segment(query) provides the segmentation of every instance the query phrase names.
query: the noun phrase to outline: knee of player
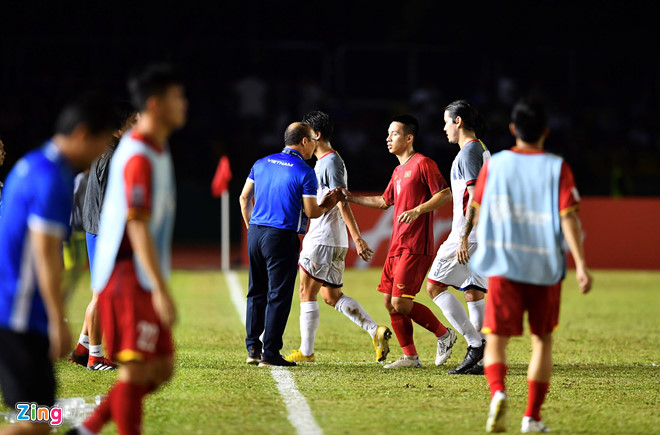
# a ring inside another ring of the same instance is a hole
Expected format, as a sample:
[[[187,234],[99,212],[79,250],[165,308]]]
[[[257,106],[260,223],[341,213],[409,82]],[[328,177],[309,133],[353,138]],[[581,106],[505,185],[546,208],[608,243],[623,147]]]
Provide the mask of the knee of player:
[[[323,295],[323,299],[326,304],[334,308],[335,307],[337,302],[338,302],[338,299],[336,299],[331,296]]]
[[[155,373],[155,382],[156,386],[159,386],[171,379],[174,373],[174,367],[173,360],[168,360],[163,363],[158,365],[158,367]]]
[[[447,290],[447,287],[442,287],[435,284],[431,282],[427,282],[427,286],[426,290],[428,295],[433,299],[443,292]]]
[[[484,292],[476,289],[470,289],[464,291],[464,295],[466,302],[476,302],[484,299],[485,295]]]
[[[412,307],[413,301],[407,298],[392,298],[392,305],[395,311],[399,313],[404,315],[408,315]]]

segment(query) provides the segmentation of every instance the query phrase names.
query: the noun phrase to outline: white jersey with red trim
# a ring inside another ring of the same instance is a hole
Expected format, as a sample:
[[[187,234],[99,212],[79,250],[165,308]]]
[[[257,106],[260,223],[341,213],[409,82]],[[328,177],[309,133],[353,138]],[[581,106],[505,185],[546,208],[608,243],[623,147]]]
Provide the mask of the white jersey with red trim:
[[[475,184],[481,169],[486,160],[490,158],[491,154],[484,144],[479,140],[472,140],[465,144],[463,148],[459,151],[452,164],[450,178],[453,201],[453,213],[452,228],[447,240],[456,243],[459,241],[461,232],[466,222],[465,213],[467,209],[468,195],[467,187]],[[474,229],[467,238],[470,243],[476,243],[476,232]]]
[[[307,251],[319,245],[348,248],[348,239],[346,225],[337,205],[320,217],[310,220],[310,227],[303,241],[303,250]],[[317,161],[314,170],[316,174],[318,182],[317,200],[319,201],[331,190],[340,187],[347,187],[347,175],[345,165],[339,154],[333,151],[326,154]]]
[[[92,275],[93,279],[92,286],[95,292],[101,292],[107,284],[113,271],[125,234],[127,220],[134,207],[142,208],[149,216],[148,224],[150,235],[154,244],[161,272],[166,280],[169,276],[171,268],[171,243],[174,224],[176,199],[174,174],[171,156],[167,147],[160,149],[138,134],[130,132],[124,135],[116,150],[110,165],[108,181],[100,219],[99,233],[96,245],[96,252]],[[129,162],[136,162],[136,157],[150,168],[151,177],[146,182],[146,186],[141,185],[129,186],[127,182],[126,169]],[[139,283],[144,289],[151,290],[151,284],[143,268],[135,256],[133,258]]]

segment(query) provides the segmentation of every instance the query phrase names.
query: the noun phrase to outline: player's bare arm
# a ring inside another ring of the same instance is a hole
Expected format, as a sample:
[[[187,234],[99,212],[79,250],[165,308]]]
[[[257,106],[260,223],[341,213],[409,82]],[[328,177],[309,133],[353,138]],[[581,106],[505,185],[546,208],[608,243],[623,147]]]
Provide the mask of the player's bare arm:
[[[344,188],[340,188],[343,196],[343,200],[352,203],[359,205],[377,209],[386,209],[390,207],[385,201],[382,196],[371,196],[353,195],[351,192]]]
[[[369,261],[373,256],[374,252],[362,237],[356,220],[348,202],[339,201],[338,206],[341,214],[355,244],[358,255],[365,261]]]
[[[31,230],[32,247],[34,252],[37,276],[40,291],[48,317],[48,329],[50,344],[50,357],[54,360],[67,355],[71,344],[71,335],[64,318],[64,309],[61,288],[63,265],[61,251],[62,240],[58,237],[52,235]]]
[[[156,251],[149,230],[147,220],[135,218],[128,221],[126,227],[127,234],[133,249],[138,260],[144,269],[152,286],[152,298],[155,310],[163,324],[169,326],[173,325],[176,319],[176,312],[174,304],[168,290],[158,263]]]
[[[452,198],[451,192],[448,187],[440,192],[436,193],[431,199],[413,209],[401,213],[397,218],[398,222],[407,223],[411,223],[421,215],[435,210],[451,202]]]
[[[587,268],[582,241],[582,234],[581,225],[576,211],[572,211],[561,216],[561,225],[564,236],[568,244],[576,266],[576,278],[581,291],[584,295],[591,290],[593,280]]]
[[[316,197],[303,197],[303,206],[306,216],[310,218],[317,218],[321,216],[329,210],[333,208],[342,197],[341,192],[336,189],[325,194],[320,203],[318,203]]]
[[[474,227],[475,219],[475,209],[472,204],[475,192],[475,187],[473,185],[467,186],[468,196],[468,205],[466,210],[464,226],[461,231],[460,236],[459,246],[457,250],[457,259],[460,264],[467,264],[470,258],[469,249],[468,238]]]
[[[253,206],[252,200],[254,192],[254,184],[251,180],[247,180],[239,198],[241,209],[241,211],[246,227],[249,227]]]

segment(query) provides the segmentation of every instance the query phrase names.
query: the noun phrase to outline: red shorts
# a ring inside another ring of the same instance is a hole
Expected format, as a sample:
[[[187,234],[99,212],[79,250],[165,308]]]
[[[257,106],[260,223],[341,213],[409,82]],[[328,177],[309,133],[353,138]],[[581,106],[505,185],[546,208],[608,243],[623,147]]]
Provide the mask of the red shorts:
[[[425,279],[427,273],[433,261],[433,256],[413,254],[402,254],[394,256],[388,257],[385,263],[382,274],[380,283],[378,287],[379,292],[390,294],[394,297],[404,297],[414,299]]]
[[[486,334],[491,333],[504,336],[520,336],[523,332],[523,320],[524,312],[528,311],[528,320],[531,333],[540,336],[553,332],[558,325],[561,289],[561,281],[554,285],[548,286],[536,285],[512,281],[502,277],[490,277],[488,285],[488,297],[485,310],[485,317],[482,332]]]
[[[141,287],[137,280],[133,259],[123,259],[117,261],[115,268],[105,289],[99,294],[98,303],[98,309],[105,342],[109,357],[114,361],[123,362],[148,360],[160,356],[172,356],[174,352],[172,333],[170,328],[161,324],[152,304],[152,293]]]

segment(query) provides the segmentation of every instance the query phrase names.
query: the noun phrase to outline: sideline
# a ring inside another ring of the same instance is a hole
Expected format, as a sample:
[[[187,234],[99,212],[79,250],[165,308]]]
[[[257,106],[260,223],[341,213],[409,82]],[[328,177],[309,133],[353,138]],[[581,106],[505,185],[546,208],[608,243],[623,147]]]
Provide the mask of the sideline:
[[[288,413],[288,419],[294,427],[299,435],[313,434],[318,435],[324,434],[322,430],[315,421],[310,408],[306,400],[297,388],[289,370],[282,367],[271,367],[271,375],[275,379],[279,391],[284,400]],[[238,279],[237,275],[234,271],[228,270],[223,272],[230,291],[231,298],[244,326],[246,321],[246,303],[245,294]]]

